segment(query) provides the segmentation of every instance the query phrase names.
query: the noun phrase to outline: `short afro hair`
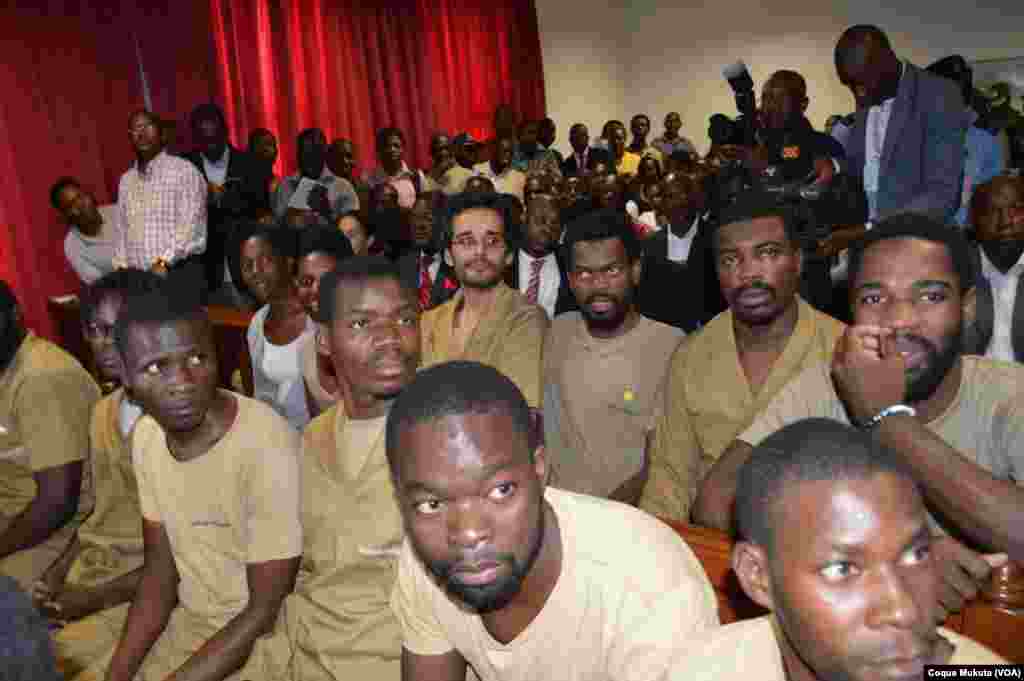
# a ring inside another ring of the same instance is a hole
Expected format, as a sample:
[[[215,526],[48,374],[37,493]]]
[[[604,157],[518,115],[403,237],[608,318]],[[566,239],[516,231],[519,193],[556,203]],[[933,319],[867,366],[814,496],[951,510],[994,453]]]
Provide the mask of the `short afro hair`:
[[[409,295],[416,299],[417,293],[402,276],[397,264],[385,256],[356,256],[346,259],[330,272],[324,274],[320,281],[317,322],[327,324],[334,321],[339,286],[343,283],[362,286],[371,279],[393,279]]]
[[[388,415],[386,427],[386,451],[389,464],[393,475],[397,474],[400,455],[399,436],[401,432],[419,424],[458,415],[506,413],[512,418],[514,430],[520,436],[532,459],[530,410],[521,391],[511,379],[493,367],[472,361],[452,361],[437,365],[419,372],[414,380],[399,394]]]
[[[126,354],[130,332],[133,327],[145,324],[166,325],[183,321],[209,323],[207,313],[195,296],[176,295],[165,286],[125,300],[114,329],[114,341],[120,355],[124,358]]]
[[[727,226],[757,219],[775,217],[782,221],[786,238],[794,249],[798,249],[800,245],[798,232],[797,217],[792,208],[778,201],[777,197],[767,192],[755,190],[749,190],[741,193],[730,202],[719,207],[712,222],[713,234],[712,244],[717,252],[721,230]]]
[[[379,129],[376,134],[375,144],[378,151],[382,150],[387,142],[392,137],[398,137],[404,146],[405,143],[405,137],[403,132],[397,127],[385,127]]]
[[[837,421],[823,418],[809,418],[787,425],[766,438],[754,449],[738,473],[734,512],[738,533],[741,538],[770,550],[773,546],[776,520],[774,513],[775,505],[786,502],[787,485],[797,482],[863,480],[881,473],[891,473],[905,478],[916,486],[913,476],[897,455],[864,432]]]
[[[959,228],[949,226],[925,215],[914,213],[903,213],[884,219],[867,232],[860,240],[850,247],[849,255],[848,274],[850,285],[852,290],[862,269],[865,252],[872,246],[882,241],[893,239],[919,239],[944,245],[949,254],[962,293],[970,288],[974,279],[974,268],[971,261],[968,241]]]
[[[286,227],[266,224],[254,221],[244,221],[236,224],[232,237],[230,254],[240,259],[240,252],[244,243],[253,238],[260,239],[269,246],[276,256],[284,258],[295,257],[297,250],[297,230]]]
[[[112,271],[89,285],[83,288],[80,294],[80,317],[83,324],[92,321],[100,304],[109,296],[120,296],[123,303],[131,298],[160,289],[164,285],[165,279],[150,271],[133,268],[125,268]]]
[[[453,236],[453,220],[463,212],[474,209],[491,209],[501,216],[504,227],[507,250],[512,251],[518,248],[522,240],[523,227],[520,220],[519,199],[512,195],[493,192],[464,192],[450,198],[441,213],[443,217],[441,233],[441,247],[446,250],[450,247]]]
[[[72,186],[81,189],[81,185],[76,178],[68,176],[62,176],[55,181],[50,190],[50,200],[51,204],[56,210],[60,211],[59,197],[61,192],[67,187]]]
[[[346,236],[338,229],[333,227],[313,226],[300,231],[297,237],[296,258],[301,259],[313,253],[318,253],[332,257],[339,263],[348,258],[353,257],[354,253],[351,244]]]
[[[630,262],[635,262],[642,254],[642,245],[635,232],[629,216],[624,212],[612,209],[598,209],[575,219],[567,226],[562,246],[567,268],[572,271],[574,267],[574,247],[577,243],[618,239],[622,242]]]
[[[191,112],[189,118],[190,130],[196,131],[201,123],[207,121],[215,121],[219,126],[223,133],[227,134],[227,125],[225,116],[221,108],[212,102],[208,102],[197,105]]]

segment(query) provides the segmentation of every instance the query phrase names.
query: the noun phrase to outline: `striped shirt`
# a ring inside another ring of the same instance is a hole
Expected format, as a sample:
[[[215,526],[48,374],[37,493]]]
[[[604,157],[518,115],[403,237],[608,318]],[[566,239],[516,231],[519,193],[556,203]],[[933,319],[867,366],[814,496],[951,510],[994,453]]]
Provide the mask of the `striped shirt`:
[[[149,162],[144,172],[140,172],[136,164],[121,177],[118,194],[118,209],[121,229],[115,240],[115,265],[149,270],[159,258],[171,264],[205,251],[207,235],[207,184],[195,166],[185,159],[161,152]]]

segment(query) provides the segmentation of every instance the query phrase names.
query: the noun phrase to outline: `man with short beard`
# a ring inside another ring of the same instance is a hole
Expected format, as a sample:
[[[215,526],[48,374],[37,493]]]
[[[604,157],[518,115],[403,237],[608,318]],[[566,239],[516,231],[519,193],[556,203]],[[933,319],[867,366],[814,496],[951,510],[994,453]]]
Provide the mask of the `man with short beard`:
[[[553,486],[633,504],[637,504],[647,475],[646,436],[664,402],[664,391],[670,359],[684,338],[683,331],[642,316],[637,307],[637,291],[642,269],[642,248],[625,213],[601,209],[570,223],[564,243],[570,285],[580,309],[556,317],[544,345],[545,429]]]
[[[523,395],[511,380],[490,367],[471,362],[452,362],[422,371],[397,399],[388,418],[385,443],[397,500],[406,532],[391,602],[403,632],[402,678],[408,681],[465,679],[470,668],[481,681],[581,681],[585,679],[660,680],[672,655],[685,649],[697,634],[717,625],[716,601],[706,575],[690,549],[669,527],[634,508],[546,486],[546,452]]]
[[[721,212],[710,236],[720,290],[729,307],[674,353],[665,392],[665,404],[657,422],[651,450],[650,474],[640,506],[653,514],[687,522],[700,480],[736,436],[772,401],[787,382],[805,368],[830,358],[843,324],[814,309],[797,294],[803,261],[795,236],[794,217],[771,196],[755,193],[744,195]],[[700,524],[715,524],[696,512],[693,519]]]
[[[490,193],[460,195],[453,198],[448,207],[442,238],[445,261],[453,268],[461,287],[449,301],[424,313],[421,323],[424,367],[455,359],[467,359],[491,365],[509,376],[526,396],[531,407],[539,407],[541,402],[541,351],[549,320],[544,310],[504,283],[503,276],[520,241],[521,226],[515,216],[515,199],[506,195]]]
[[[1024,560],[1024,386],[1024,369],[1015,365],[961,354],[962,298],[971,270],[967,245],[960,232],[919,214],[902,214],[880,222],[851,252],[850,279],[854,322],[837,345],[834,360],[809,367],[789,383],[723,455],[703,483],[701,493],[708,512],[703,517],[719,519],[718,527],[729,527],[737,471],[755,445],[782,426],[803,418],[822,416],[869,429],[881,443],[896,452],[921,485],[939,531],[950,530],[980,550],[1008,553],[1011,560]],[[988,578],[988,563],[948,537],[934,545],[946,575],[946,589],[941,598],[945,610],[956,610],[965,598],[973,597],[978,580]]]

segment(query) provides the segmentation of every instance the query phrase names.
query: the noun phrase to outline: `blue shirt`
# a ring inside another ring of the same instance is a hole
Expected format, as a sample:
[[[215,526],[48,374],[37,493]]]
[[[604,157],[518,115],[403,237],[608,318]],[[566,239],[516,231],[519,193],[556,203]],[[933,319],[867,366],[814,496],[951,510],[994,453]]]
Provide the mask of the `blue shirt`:
[[[997,137],[986,130],[972,125],[968,128],[966,136],[964,175],[960,207],[955,217],[956,223],[961,226],[966,225],[969,219],[969,204],[975,188],[987,182],[1003,172],[1005,165],[1002,147]]]

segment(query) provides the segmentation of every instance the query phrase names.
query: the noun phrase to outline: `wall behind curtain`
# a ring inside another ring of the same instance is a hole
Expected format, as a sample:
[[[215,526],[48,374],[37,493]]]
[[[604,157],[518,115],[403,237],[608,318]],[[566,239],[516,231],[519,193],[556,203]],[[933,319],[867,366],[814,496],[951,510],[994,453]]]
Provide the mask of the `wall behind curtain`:
[[[301,128],[322,127],[329,138],[348,137],[356,143],[362,170],[375,168],[374,135],[376,128],[394,124],[406,133],[407,160],[413,165],[428,165],[429,137],[435,130],[472,131],[477,137],[490,137],[493,109],[504,102],[524,116],[536,117],[544,114],[544,84],[534,0],[394,0],[379,4],[348,0],[211,0],[218,100],[224,102],[235,145],[244,145],[246,135],[255,127],[267,127],[278,135],[282,147],[276,171],[284,175],[296,170],[294,137]]]

